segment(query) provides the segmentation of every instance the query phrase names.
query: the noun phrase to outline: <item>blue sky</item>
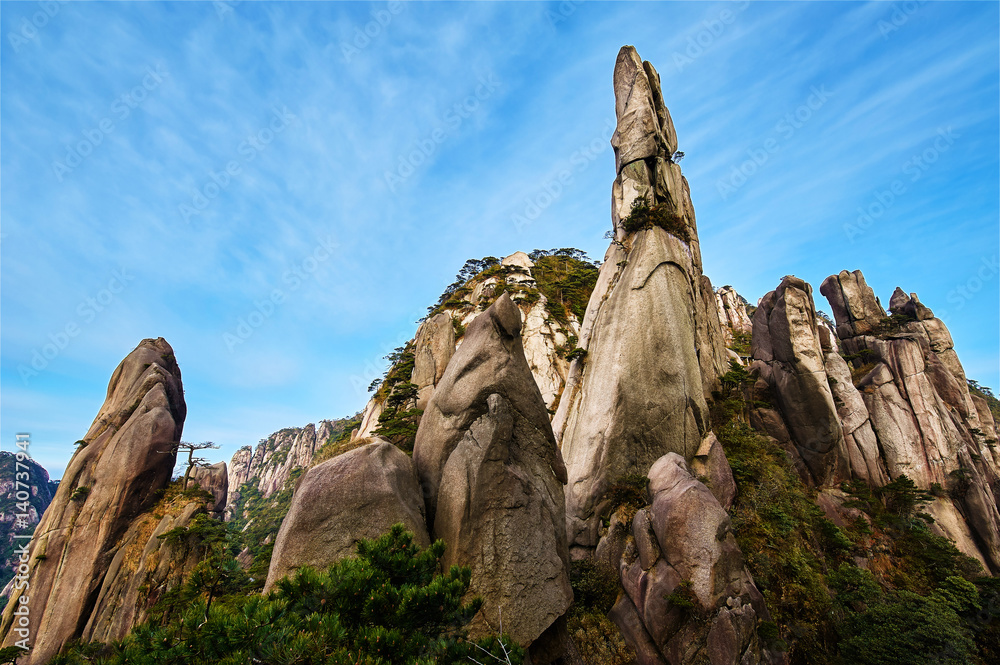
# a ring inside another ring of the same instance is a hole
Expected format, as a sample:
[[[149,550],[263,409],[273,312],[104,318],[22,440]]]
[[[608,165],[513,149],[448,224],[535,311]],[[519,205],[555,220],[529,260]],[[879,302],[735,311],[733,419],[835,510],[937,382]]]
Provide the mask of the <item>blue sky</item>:
[[[164,336],[172,345],[182,368],[188,406],[184,440],[218,442],[218,460],[280,428],[355,413],[367,401],[366,385],[385,368],[384,355],[414,334],[417,320],[468,258],[554,247],[577,247],[603,257],[614,165],[608,140],[613,119],[612,71],[618,48],[630,43],[659,69],[698,215],[705,269],[717,287],[728,283],[753,302],[791,273],[812,282],[820,309],[819,282],[842,269],[861,269],[883,302],[901,285],[946,319],[969,376],[997,388],[1000,317],[998,3],[856,3],[328,3],[29,3],[2,3],[0,76],[0,442],[11,450],[17,432],[32,433],[32,454],[57,478],[100,407],[113,368],[142,338]]]

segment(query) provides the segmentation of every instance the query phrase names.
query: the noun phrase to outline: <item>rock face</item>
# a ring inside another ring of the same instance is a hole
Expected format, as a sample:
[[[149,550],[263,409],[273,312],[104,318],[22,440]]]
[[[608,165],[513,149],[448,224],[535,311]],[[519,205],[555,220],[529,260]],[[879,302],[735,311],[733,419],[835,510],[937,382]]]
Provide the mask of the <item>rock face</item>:
[[[278,580],[291,574],[298,568],[309,565],[322,570],[341,559],[355,555],[358,540],[382,537],[395,523],[403,523],[415,536],[415,543],[422,547],[429,546],[422,496],[413,463],[405,453],[386,441],[380,440],[342,454],[309,469],[299,482],[291,506],[278,534],[265,587],[265,593]]]
[[[180,439],[186,411],[179,369],[170,346],[163,338],[143,340],[122,362],[112,375],[104,405],[69,463],[51,506],[45,511],[31,544],[30,588],[14,592],[3,618],[4,647],[28,636],[33,649],[25,662],[29,665],[45,664],[67,641],[80,637],[93,611],[118,544],[134,519],[154,503],[155,492],[168,484],[175,461],[175,453],[161,453]],[[13,612],[22,594],[30,598],[27,602],[31,618],[30,635],[25,635],[15,626]]]
[[[52,500],[53,493],[57,484],[50,481],[47,471],[36,462],[29,458],[23,459],[19,468],[15,453],[3,451],[0,455],[0,550],[3,554],[0,564],[0,585],[6,585],[13,575],[20,562],[15,551],[22,541],[14,536],[31,532]],[[30,487],[27,510],[18,509],[18,503],[24,508],[24,502],[17,501],[17,491],[23,491],[23,484],[20,488],[15,484],[18,477],[24,482],[25,476],[15,476],[18,471],[27,474],[26,484]]]
[[[440,381],[455,349],[455,332],[451,315],[443,312],[424,321],[418,329],[414,339],[414,366],[411,382],[418,386],[417,408],[422,410],[426,408],[435,387]]]
[[[727,344],[733,343],[733,333],[741,333],[748,334],[752,332],[752,322],[747,313],[746,302],[732,287],[727,285],[720,288],[715,292],[721,325]]]
[[[752,366],[771,388],[798,454],[815,484],[825,485],[845,477],[847,470],[843,430],[825,367],[825,357],[820,340],[811,287],[800,279],[788,276],[784,278],[776,291],[770,292],[761,300],[753,318]]]
[[[148,619],[150,610],[166,592],[182,583],[187,575],[206,554],[203,548],[183,541],[169,542],[158,537],[175,528],[187,528],[196,515],[205,513],[205,504],[199,501],[185,503],[175,514],[164,515],[159,521],[151,514],[145,515],[132,524],[117,548],[82,636],[84,640],[106,642],[123,639],[133,627]],[[150,534],[148,528],[155,524]]]
[[[754,369],[757,374],[756,399],[773,396],[776,409],[753,409],[754,424],[785,444],[806,480],[823,489],[854,477],[879,487],[905,474],[925,491],[937,484],[950,492],[925,508],[937,520],[932,527],[993,572],[1000,570],[1000,512],[997,508],[998,460],[988,442],[996,443],[995,432],[968,390],[966,378],[946,326],[914,295],[897,288],[890,300],[891,318],[887,316],[860,271],[843,271],[826,279],[821,288],[835,314],[838,343],[816,317],[809,286],[794,278],[785,278],[777,290],[763,298],[754,316],[753,343]]]
[[[570,338],[580,335],[578,319],[570,313],[564,326],[556,322],[551,315],[546,297],[537,290],[532,271],[536,265],[525,252],[516,252],[500,261],[501,271],[486,277],[478,277],[471,280],[451,297],[443,310],[423,322],[410,343],[414,350],[414,366],[410,381],[416,386],[418,397],[411,406],[424,411],[454,352],[465,340],[455,332],[456,324],[466,329],[483,312],[497,289],[502,287],[513,293],[512,299],[521,311],[523,323],[521,334],[524,353],[547,408],[555,408],[566,385],[570,364],[564,357]],[[378,419],[384,408],[384,399],[371,398],[363,411],[362,422],[353,438],[372,436],[378,427]],[[534,297],[530,299],[523,297],[529,291]]]
[[[573,599],[569,584],[563,488],[565,470],[550,427],[545,406],[522,351],[520,311],[505,293],[468,327],[465,338],[436,389],[418,430],[413,456],[427,500],[433,535],[446,541],[445,565],[468,565],[473,570],[469,594],[483,597],[484,605],[470,627],[476,635],[495,633],[501,617],[504,630],[523,647],[533,643],[562,617]]]
[[[610,482],[625,474],[645,473],[653,462],[669,451],[689,458],[697,451],[708,428],[706,397],[728,365],[716,299],[710,283],[702,274],[694,212],[687,183],[672,156],[676,148],[676,134],[660,93],[659,77],[649,63],[643,63],[632,46],[622,48],[613,73],[618,127],[612,140],[619,172],[612,191],[612,215],[616,237],[606,256],[581,329],[580,347],[588,351],[584,359],[574,361],[553,425],[568,468],[567,509],[570,544],[585,552],[596,546],[604,494]],[[628,232],[623,223],[639,196],[677,220],[671,233],[658,225]]]
[[[637,512],[631,524],[631,538],[626,541],[618,566],[624,591],[610,614],[637,655],[637,662],[645,665],[701,662],[738,664],[769,662],[756,633],[757,622],[770,620],[762,597],[745,568],[741,552],[730,529],[730,518],[710,491],[692,476],[682,456],[670,453],[657,460],[648,473],[652,505]],[[696,606],[690,611],[671,602],[672,594],[683,595]],[[697,618],[698,614],[708,617],[707,623]]]
[[[264,497],[270,496],[284,487],[294,469],[301,467],[308,467],[316,451],[332,436],[338,435],[343,429],[344,420],[321,420],[317,425],[311,423],[302,428],[285,428],[260,441],[255,450],[248,446],[238,449],[230,462],[226,505],[231,506],[235,505],[241,485],[254,479],[258,479],[258,488]]]
[[[228,492],[228,477],[227,466],[225,462],[220,462],[208,467],[196,467],[192,470],[191,481],[214,496],[214,501],[209,508],[214,517],[222,517],[227,506]]]

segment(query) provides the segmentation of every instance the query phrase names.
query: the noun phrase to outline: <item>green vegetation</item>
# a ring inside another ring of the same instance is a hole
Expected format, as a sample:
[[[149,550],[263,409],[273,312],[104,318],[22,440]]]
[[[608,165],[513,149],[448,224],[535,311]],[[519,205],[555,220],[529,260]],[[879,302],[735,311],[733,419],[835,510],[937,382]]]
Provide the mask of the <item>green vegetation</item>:
[[[359,413],[353,419],[345,421],[339,421],[337,427],[343,429],[338,434],[335,430],[326,441],[314,454],[311,463],[312,467],[356,447],[351,442],[351,436],[354,429],[360,427],[362,420]]]
[[[581,250],[570,248],[546,250],[534,250],[528,255],[535,264],[531,272],[538,289],[548,302],[548,311],[554,320],[565,326],[568,321],[568,314],[573,314],[577,320],[582,322],[590,296],[596,284],[599,271],[597,265]]]
[[[791,665],[908,665],[912,663],[995,663],[1000,634],[1000,594],[996,580],[984,576],[979,564],[959,552],[951,542],[930,532],[930,518],[920,507],[934,498],[903,475],[882,488],[871,488],[860,482],[845,483],[846,509],[857,511],[857,518],[842,528],[830,521],[815,502],[817,490],[804,486],[782,449],[734,418],[741,408],[737,394],[712,405],[714,426],[732,468],[738,491],[731,513],[734,534],[776,625],[760,626],[766,642],[787,650]],[[866,561],[868,570],[857,567],[857,561]]]
[[[83,502],[89,494],[91,489],[89,486],[78,486],[72,493],[70,497],[70,501],[76,501]]]
[[[478,598],[465,606],[461,601],[470,584],[470,569],[455,566],[445,573],[438,572],[445,544],[439,540],[422,552],[400,524],[382,538],[359,543],[357,559],[346,559],[321,572],[304,567],[294,577],[281,580],[267,596],[240,592],[237,579],[225,572],[190,578],[186,605],[134,629],[128,637],[117,644],[74,646],[52,661],[52,665],[189,665],[233,665],[251,663],[274,665],[418,665],[471,663],[472,657],[483,662],[522,663],[524,651],[502,637],[474,642],[467,639],[463,628],[482,605]]]
[[[618,572],[589,560],[571,561],[570,580],[574,595],[574,601],[568,612],[568,629],[586,665],[624,665],[634,662],[634,654],[624,641],[618,628],[607,616],[616,601],[619,591]]]
[[[659,227],[672,235],[685,242],[691,242],[691,232],[682,215],[669,204],[663,203],[650,205],[645,197],[639,197],[633,201],[629,215],[622,222],[622,228],[628,233],[633,233],[643,229]]]
[[[727,347],[743,357],[751,357],[752,349],[751,345],[752,337],[751,333],[739,332],[733,332],[733,342]]]
[[[376,399],[384,399],[384,409],[380,415],[374,434],[383,437],[406,452],[412,452],[422,410],[414,408],[406,408],[415,401],[417,396],[417,386],[410,381],[415,361],[412,344],[400,347],[386,357],[390,361],[391,366],[376,395]]]
[[[229,523],[231,527],[238,535],[238,544],[247,549],[252,560],[248,573],[255,581],[256,588],[262,588],[266,577],[276,537],[282,521],[290,508],[291,501],[295,486],[304,469],[300,467],[292,471],[288,480],[280,491],[265,498],[259,488],[259,478],[254,478],[240,487],[239,494],[232,507],[232,518]]]

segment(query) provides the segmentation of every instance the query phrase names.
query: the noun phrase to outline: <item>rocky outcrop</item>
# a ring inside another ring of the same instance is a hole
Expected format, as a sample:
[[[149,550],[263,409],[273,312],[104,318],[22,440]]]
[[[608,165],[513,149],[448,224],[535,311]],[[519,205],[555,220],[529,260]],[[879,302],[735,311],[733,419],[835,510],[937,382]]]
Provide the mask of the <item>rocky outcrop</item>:
[[[192,484],[199,486],[214,497],[208,508],[214,517],[222,517],[226,509],[228,496],[228,477],[227,466],[225,462],[220,462],[207,467],[196,466],[192,471],[191,476]]]
[[[829,277],[821,284],[820,291],[829,301],[836,320],[838,336],[843,339],[866,334],[877,328],[886,314],[880,303],[866,282],[860,270],[851,272],[844,270],[838,274]]]
[[[156,492],[168,484],[176,455],[168,451],[180,438],[186,411],[179,369],[172,350],[164,339],[145,339],[121,362],[110,380],[106,400],[81,445],[70,460],[54,499],[37,527],[30,548],[30,588],[14,592],[3,617],[4,647],[28,637],[33,648],[25,661],[27,665],[46,663],[67,641],[80,637],[92,614],[119,544],[135,518],[154,504]],[[29,629],[15,626],[13,611],[20,606],[20,595],[24,595],[31,619]]]
[[[465,565],[473,569],[469,594],[482,597],[485,603],[470,627],[475,635],[496,634],[500,619],[506,632],[523,647],[533,644],[563,616],[573,599],[569,584],[563,488],[565,470],[551,430],[545,406],[523,353],[520,312],[506,293],[469,326],[465,338],[436,389],[418,430],[413,457],[424,489],[434,537],[446,540],[445,565]]]
[[[265,593],[280,579],[305,566],[324,569],[341,559],[354,556],[359,540],[377,538],[387,533],[394,524],[401,523],[415,535],[414,542],[423,548],[429,546],[422,496],[413,463],[404,452],[383,439],[342,454],[309,469],[299,482],[288,513],[277,536],[265,587]]]
[[[715,293],[719,314],[720,322],[727,345],[733,343],[733,335],[737,333],[748,334],[752,333],[752,321],[747,313],[746,302],[735,290],[732,286],[727,285],[718,289]]]
[[[614,81],[618,126],[612,139],[618,172],[612,191],[612,217],[616,236],[606,256],[581,329],[580,347],[587,351],[584,359],[574,361],[553,425],[568,468],[567,507],[569,538],[581,555],[597,544],[603,496],[610,482],[620,476],[646,472],[653,462],[669,451],[689,458],[696,453],[709,427],[706,399],[728,365],[716,299],[708,281],[701,273],[701,257],[688,185],[673,158],[677,137],[660,93],[659,78],[651,64],[642,62],[633,47],[623,47],[616,62]],[[665,223],[637,229],[624,223],[638,197],[655,207]]]
[[[309,466],[316,451],[331,438],[340,435],[347,420],[322,420],[317,424],[309,424],[301,428],[285,428],[260,441],[255,450],[247,446],[237,450],[230,462],[226,505],[235,506],[242,485],[254,479],[258,480],[258,489],[265,498],[283,489],[293,470]]]
[[[789,276],[784,278],[778,288],[763,297],[753,317],[752,367],[771,389],[795,447],[797,455],[802,461],[810,479],[817,485],[827,485],[847,475],[843,430],[826,370],[825,357],[819,335],[811,287],[800,279]]]
[[[771,662],[756,633],[757,622],[770,620],[763,599],[744,565],[743,556],[731,532],[730,518],[710,490],[692,476],[682,456],[670,453],[657,460],[648,473],[652,505],[638,511],[632,521],[630,536],[625,542],[618,567],[625,593],[620,596],[610,615],[643,665],[683,664],[700,662],[742,664]]]
[[[937,530],[955,541],[960,550],[982,561],[993,572],[1000,571],[1000,512],[997,507],[998,465],[992,449],[988,445],[979,408],[969,392],[965,374],[955,352],[948,328],[916,297],[897,288],[890,300],[891,317],[878,317],[877,300],[859,271],[843,272],[824,281],[823,288],[837,316],[837,329],[845,353],[852,359],[857,384],[876,441],[884,476],[892,479],[905,474],[925,491],[937,484],[950,490],[951,498],[939,499],[927,509],[938,521]]]
[[[188,528],[196,516],[205,513],[205,504],[201,501],[181,501],[159,520],[153,510],[134,522],[117,547],[98,595],[96,603],[82,636],[85,641],[109,642],[123,639],[133,627],[147,620],[151,609],[170,590],[182,584],[185,578],[205,556],[207,551],[203,546],[184,537],[173,539],[162,538],[171,530]]]
[[[455,350],[455,331],[451,315],[443,312],[424,321],[418,329],[414,339],[414,367],[411,380],[417,387],[418,395],[415,406],[421,410],[425,409]]]
[[[49,480],[48,472],[39,464],[27,456],[18,461],[15,453],[3,451],[0,455],[0,551],[4,552],[0,565],[0,586],[6,585],[20,564],[19,557],[15,550],[23,541],[14,536],[29,534],[38,522],[51,501],[57,484]],[[24,485],[28,486],[28,501],[18,500],[17,496],[18,492],[24,492]],[[0,597],[6,597],[10,591],[5,589]],[[24,484],[18,486],[18,479]],[[26,475],[15,475],[19,472]]]

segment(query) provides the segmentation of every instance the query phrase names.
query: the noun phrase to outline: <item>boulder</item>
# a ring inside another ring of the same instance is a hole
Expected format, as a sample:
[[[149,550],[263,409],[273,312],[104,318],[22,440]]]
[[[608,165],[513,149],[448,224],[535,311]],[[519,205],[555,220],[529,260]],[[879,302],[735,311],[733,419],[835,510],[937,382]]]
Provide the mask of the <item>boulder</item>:
[[[506,293],[468,326],[462,343],[450,362],[421,420],[414,447],[413,457],[423,488],[429,516],[433,519],[441,475],[448,459],[473,423],[488,412],[487,399],[494,393],[506,398],[518,414],[542,428],[544,434],[552,435],[547,411],[524,355],[521,339],[521,314]],[[553,437],[551,448],[547,453],[550,465],[559,480],[565,481],[565,468]]]
[[[838,336],[842,339],[868,333],[875,329],[886,315],[872,290],[867,284],[860,270],[851,271],[843,270],[837,275],[831,275],[822,282],[819,292],[828,299],[836,319]]]
[[[633,523],[634,545],[623,552],[620,567],[624,593],[610,614],[641,662],[663,664],[764,662],[768,657],[755,630],[758,622],[770,620],[762,598],[744,564],[742,554],[733,536],[729,516],[706,486],[693,477],[682,457],[671,452],[657,460],[648,473],[652,505],[636,513]],[[672,600],[681,595],[694,607],[683,607]]]
[[[2,620],[3,647],[27,637],[34,648],[22,662],[28,665],[47,663],[67,642],[79,638],[90,617],[115,554],[115,548],[133,521],[156,501],[156,493],[169,483],[176,456],[171,445],[180,440],[186,411],[180,371],[170,346],[163,338],[143,340],[117,367],[109,383],[106,400],[68,465],[55,496],[36,529],[30,545],[30,600],[26,601],[32,619],[28,636],[17,633],[13,612],[23,591],[14,591]]]
[[[214,500],[208,508],[216,517],[223,515],[226,509],[228,493],[228,479],[227,466],[225,462],[220,462],[207,467],[195,467],[192,471],[190,481],[197,486],[213,495]]]
[[[300,567],[307,566],[323,569],[342,559],[353,556],[360,540],[377,538],[387,533],[394,524],[401,523],[414,534],[414,542],[424,548],[430,544],[418,479],[410,458],[398,448],[382,439],[342,454],[309,469],[298,482],[290,507],[277,536],[265,587],[265,593],[280,579],[292,574]]]
[[[434,536],[446,541],[445,565],[466,565],[473,569],[469,594],[483,597],[484,605],[471,624],[473,635],[495,634],[502,619],[504,631],[524,647],[534,643],[555,624],[572,602],[565,534],[564,466],[551,429],[545,405],[525,359],[520,334],[520,312],[505,293],[469,326],[464,339],[430,401],[417,433],[413,457],[425,492]]]

